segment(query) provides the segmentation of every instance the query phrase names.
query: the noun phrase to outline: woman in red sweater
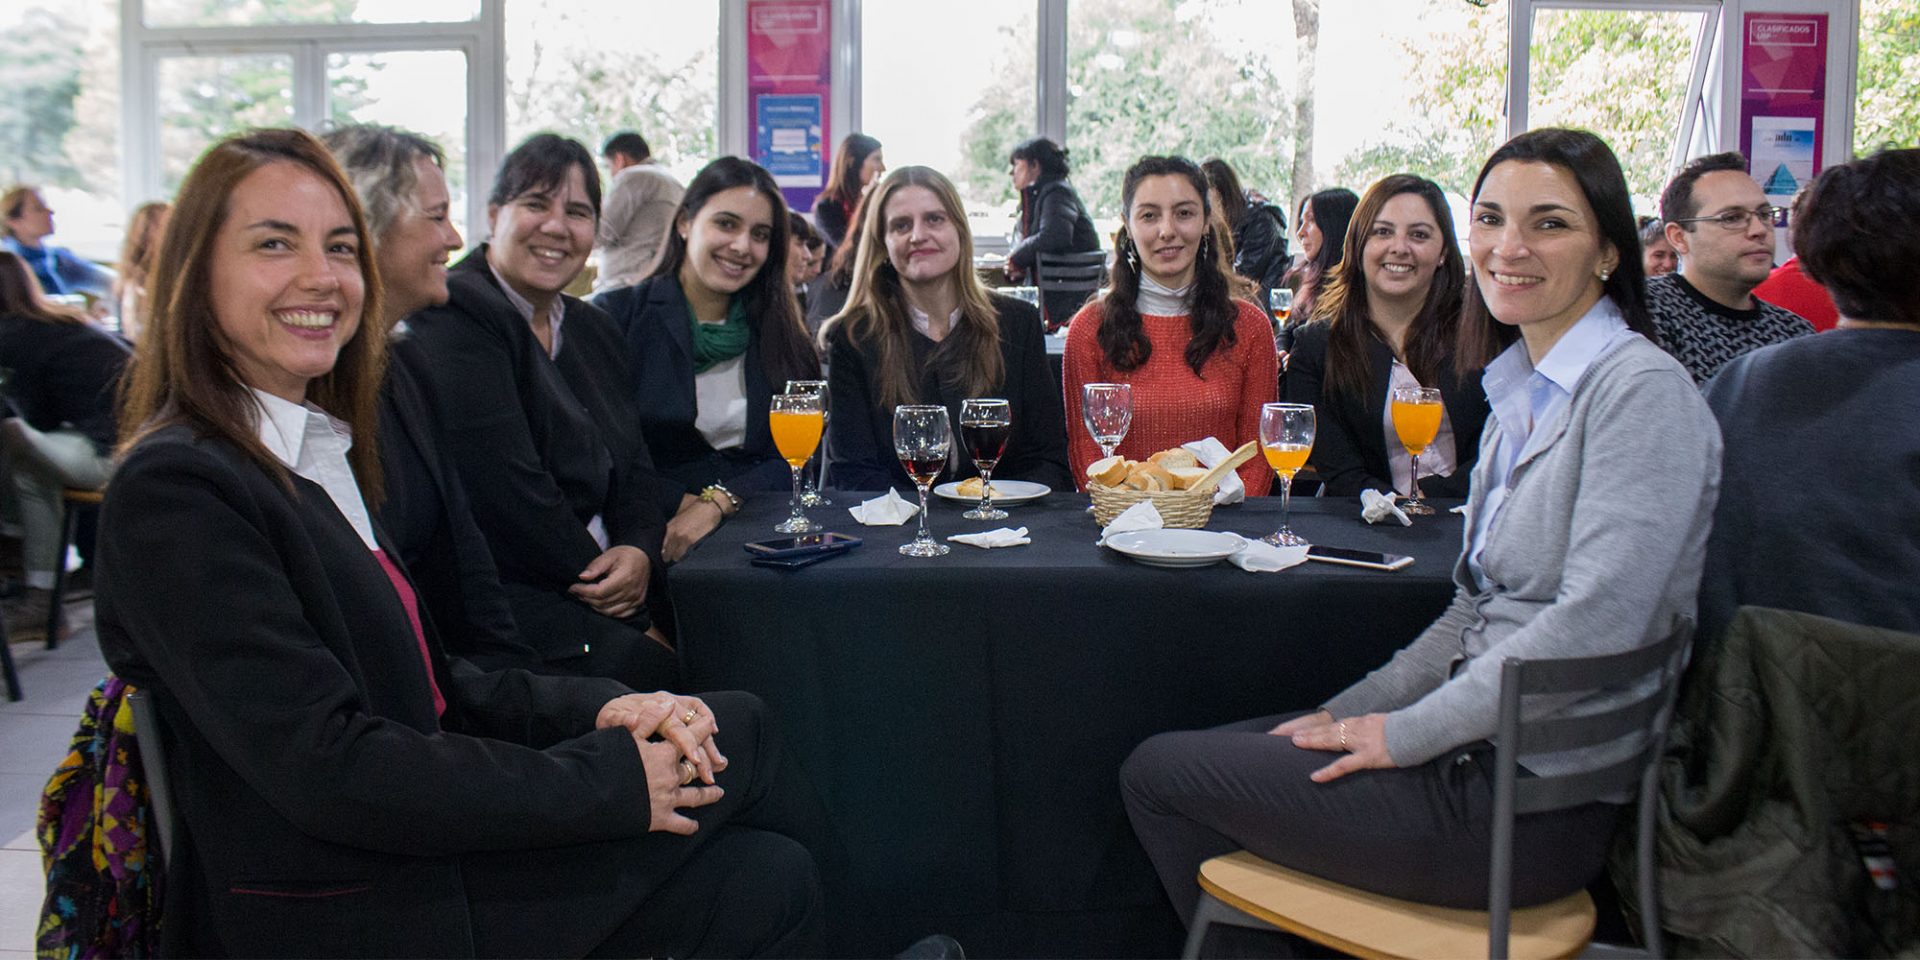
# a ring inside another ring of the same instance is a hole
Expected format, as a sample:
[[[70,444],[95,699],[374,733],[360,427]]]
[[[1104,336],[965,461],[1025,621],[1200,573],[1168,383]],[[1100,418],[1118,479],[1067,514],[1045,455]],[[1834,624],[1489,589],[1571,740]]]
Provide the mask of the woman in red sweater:
[[[1230,298],[1229,281],[1212,252],[1220,240],[1212,234],[1206,179],[1199,167],[1183,157],[1148,156],[1128,169],[1123,185],[1124,216],[1109,294],[1082,307],[1069,328],[1062,373],[1075,481],[1084,489],[1086,468],[1099,457],[1099,450],[1081,424],[1082,385],[1098,381],[1132,384],[1133,410],[1131,429],[1115,453],[1141,460],[1160,450],[1213,435],[1230,449],[1257,438],[1261,405],[1276,400],[1278,373],[1270,321],[1260,307]],[[1262,459],[1238,468],[1250,496],[1266,495],[1275,477]]]

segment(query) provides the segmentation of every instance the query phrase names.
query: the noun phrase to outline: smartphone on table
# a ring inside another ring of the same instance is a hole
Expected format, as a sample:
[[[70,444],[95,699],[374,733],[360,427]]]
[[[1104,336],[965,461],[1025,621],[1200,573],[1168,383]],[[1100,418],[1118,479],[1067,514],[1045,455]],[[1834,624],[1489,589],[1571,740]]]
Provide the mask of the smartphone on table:
[[[1395,571],[1411,565],[1415,560],[1410,556],[1313,544],[1308,549],[1307,559],[1330,563],[1386,571]]]

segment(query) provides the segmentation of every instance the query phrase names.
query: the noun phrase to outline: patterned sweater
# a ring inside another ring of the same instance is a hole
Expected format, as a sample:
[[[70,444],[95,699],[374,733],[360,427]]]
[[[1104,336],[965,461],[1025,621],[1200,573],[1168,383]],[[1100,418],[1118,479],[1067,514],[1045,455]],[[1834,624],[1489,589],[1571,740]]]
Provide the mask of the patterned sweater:
[[[1697,384],[1704,384],[1726,363],[1757,348],[1815,333],[1813,326],[1799,315],[1759,299],[1754,309],[1736,310],[1713,301],[1676,272],[1649,279],[1646,284],[1650,309],[1663,347],[1686,367]]]

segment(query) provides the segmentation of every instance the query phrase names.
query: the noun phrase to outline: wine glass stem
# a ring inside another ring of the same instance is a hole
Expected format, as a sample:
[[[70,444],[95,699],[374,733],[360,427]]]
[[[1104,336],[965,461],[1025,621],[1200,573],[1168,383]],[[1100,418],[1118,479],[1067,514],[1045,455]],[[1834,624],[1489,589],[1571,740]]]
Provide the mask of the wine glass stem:
[[[917,541],[931,542],[932,539],[928,525],[928,501],[929,485],[916,483],[919,497],[920,512]]]
[[[978,508],[980,513],[985,514],[992,510],[990,491],[990,478],[992,467],[987,466],[980,469],[980,475],[982,482],[982,491],[981,500]]]
[[[803,518],[801,494],[801,466],[790,466],[793,490],[790,503],[792,514],[792,518],[797,520]]]
[[[1419,453],[1411,453],[1410,488],[1410,499],[1417,502],[1421,497],[1419,486]]]
[[[1282,487],[1282,522],[1280,528],[1282,532],[1290,532],[1290,492],[1292,475],[1289,473],[1278,476]]]

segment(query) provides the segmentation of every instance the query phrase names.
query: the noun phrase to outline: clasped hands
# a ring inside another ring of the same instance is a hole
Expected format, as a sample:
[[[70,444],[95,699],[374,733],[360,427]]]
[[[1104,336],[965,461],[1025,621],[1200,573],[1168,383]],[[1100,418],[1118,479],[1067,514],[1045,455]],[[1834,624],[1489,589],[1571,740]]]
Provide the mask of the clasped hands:
[[[711,710],[700,698],[661,691],[647,694],[627,694],[604,704],[596,719],[596,728],[624,727],[632,733],[646,773],[651,816],[649,830],[689,835],[698,830],[698,823],[678,811],[716,803],[725,793],[715,782],[715,773],[725,770],[729,762],[716,745],[717,722]]]
[[[1295,746],[1304,749],[1343,752],[1338,759],[1312,773],[1309,778],[1318,783],[1327,783],[1358,770],[1367,769],[1393,768],[1397,766],[1387,751],[1385,736],[1385,714],[1375,713],[1336,721],[1326,710],[1288,720],[1269,731],[1270,735],[1290,737]]]

